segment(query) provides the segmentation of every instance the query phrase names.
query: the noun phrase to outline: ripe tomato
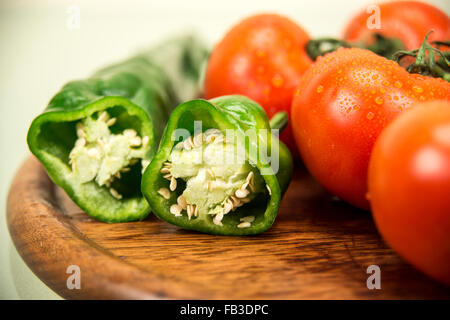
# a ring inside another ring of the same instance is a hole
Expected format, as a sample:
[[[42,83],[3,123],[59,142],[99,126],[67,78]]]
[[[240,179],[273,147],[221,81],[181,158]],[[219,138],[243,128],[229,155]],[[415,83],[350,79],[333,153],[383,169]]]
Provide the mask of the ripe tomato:
[[[215,47],[212,53],[208,64],[205,81],[205,95],[207,99],[228,94],[240,94],[248,96],[263,106],[269,118],[279,111],[290,111],[293,94],[302,74],[312,63],[304,48],[309,38],[308,34],[299,26],[287,18],[273,14],[263,14],[247,18],[231,29]],[[290,125],[280,137],[291,149],[296,151]]]
[[[291,112],[293,129],[299,151],[306,166],[314,177],[329,191],[355,206],[369,210],[369,203],[365,197],[367,190],[367,171],[370,154],[375,140],[386,125],[405,109],[415,102],[436,99],[450,100],[450,83],[441,79],[421,76],[416,74],[410,74],[396,63],[363,49],[347,49],[341,48],[336,51],[319,58],[303,75],[294,98]]]
[[[369,171],[369,192],[372,209],[376,224],[384,239],[406,260],[431,277],[450,285],[450,103],[446,101],[432,101],[413,108],[400,116],[383,131],[376,143],[371,157]]]
[[[388,37],[394,37],[400,39],[408,50],[413,50],[419,48],[425,36],[430,30],[434,30],[434,33],[430,35],[429,41],[440,40],[448,40],[450,37],[450,20],[448,16],[437,8],[429,4],[416,1],[393,1],[379,4],[380,16],[381,29],[368,29],[367,22],[369,18],[374,15],[373,11],[366,12],[366,10],[361,12],[351,20],[344,32],[344,39],[350,42],[365,41],[374,32],[379,33]]]

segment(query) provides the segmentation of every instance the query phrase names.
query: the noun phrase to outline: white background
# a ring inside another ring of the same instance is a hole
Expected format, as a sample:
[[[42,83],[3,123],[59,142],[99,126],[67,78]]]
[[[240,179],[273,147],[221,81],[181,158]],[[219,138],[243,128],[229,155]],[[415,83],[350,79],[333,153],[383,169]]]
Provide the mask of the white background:
[[[119,1],[10,1],[0,0],[0,7],[0,176],[0,298],[25,298],[32,299],[58,297],[39,281],[26,267],[11,244],[6,225],[5,213],[6,197],[14,172],[29,153],[26,144],[26,131],[32,119],[43,110],[50,98],[67,81],[88,76],[91,72],[105,64],[125,57],[134,51],[174,33],[192,30],[199,31],[211,45],[219,39],[229,27],[250,14],[265,12],[273,12],[286,15],[302,26],[312,37],[328,35],[340,36],[346,23],[353,14],[365,8],[374,1],[357,0],[323,1],[287,0],[264,1],[232,0],[218,1],[196,0],[142,1],[133,0]],[[67,28],[68,8],[73,5],[80,7],[80,29]],[[435,0],[430,2],[450,14],[450,0]]]

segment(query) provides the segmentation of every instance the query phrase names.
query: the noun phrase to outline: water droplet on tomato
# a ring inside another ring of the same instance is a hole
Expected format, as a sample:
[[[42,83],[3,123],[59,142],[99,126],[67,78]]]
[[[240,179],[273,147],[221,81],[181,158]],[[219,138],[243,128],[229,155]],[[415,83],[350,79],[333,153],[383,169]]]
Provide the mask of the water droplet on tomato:
[[[423,88],[418,86],[413,86],[412,88],[414,92],[418,93],[422,93],[423,92]]]
[[[318,93],[324,92],[323,91],[323,86],[321,85],[319,85],[316,90],[317,92]]]
[[[283,85],[284,81],[284,79],[278,74],[276,74],[272,79],[271,81],[273,86],[277,88],[281,87]]]
[[[380,105],[384,102],[383,98],[382,98],[378,96],[375,98],[375,103],[379,105]]]
[[[394,84],[395,87],[397,88],[401,88],[403,85],[400,81],[396,81]]]
[[[372,120],[374,117],[375,116],[373,112],[368,112],[366,116],[366,117],[368,120]]]

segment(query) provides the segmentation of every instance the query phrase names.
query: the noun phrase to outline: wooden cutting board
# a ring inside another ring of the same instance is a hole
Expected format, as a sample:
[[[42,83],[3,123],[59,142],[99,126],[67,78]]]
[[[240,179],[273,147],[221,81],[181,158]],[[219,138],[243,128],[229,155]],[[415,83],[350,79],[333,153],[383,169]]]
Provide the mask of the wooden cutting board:
[[[173,299],[341,299],[450,298],[450,289],[432,281],[407,264],[388,247],[379,236],[369,213],[360,211],[332,198],[301,168],[297,170],[283,201],[275,223],[270,230],[257,236],[243,237],[212,236],[179,229],[152,216],[141,222],[114,224],[101,223],[91,219],[68,198],[62,190],[51,182],[43,168],[35,158],[31,157],[23,165],[13,181],[8,198],[7,215],[8,226],[14,243],[22,257],[35,274],[58,294],[65,298],[84,299],[151,299],[156,298]],[[368,266],[373,264],[381,267],[381,290],[369,290],[366,285]],[[70,265],[79,265],[81,289],[67,289],[67,278],[72,275],[65,272]]]

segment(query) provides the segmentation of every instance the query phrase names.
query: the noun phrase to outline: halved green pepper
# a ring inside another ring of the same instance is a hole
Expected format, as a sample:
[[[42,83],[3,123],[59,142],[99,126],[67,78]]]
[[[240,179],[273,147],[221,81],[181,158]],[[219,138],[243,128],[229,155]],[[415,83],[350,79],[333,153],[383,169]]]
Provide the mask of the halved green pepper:
[[[233,95],[216,98],[208,101],[203,99],[191,100],[180,105],[172,112],[162,138],[158,151],[144,173],[142,181],[142,193],[148,201],[155,215],[161,219],[182,228],[213,234],[226,235],[248,235],[257,234],[266,230],[273,224],[284,192],[287,188],[292,174],[292,158],[286,146],[270,131],[276,129],[286,123],[287,114],[277,114],[270,123],[261,105],[243,96]]]
[[[171,110],[180,102],[198,96],[200,71],[207,57],[207,51],[203,44],[190,35],[172,39],[154,48],[120,63],[101,69],[89,78],[85,80],[69,82],[53,97],[44,112],[33,120],[28,132],[27,140],[30,150],[41,162],[54,182],[63,188],[73,201],[89,215],[99,220],[107,222],[122,222],[144,219],[151,209],[139,190],[142,172],[153,156]]]

